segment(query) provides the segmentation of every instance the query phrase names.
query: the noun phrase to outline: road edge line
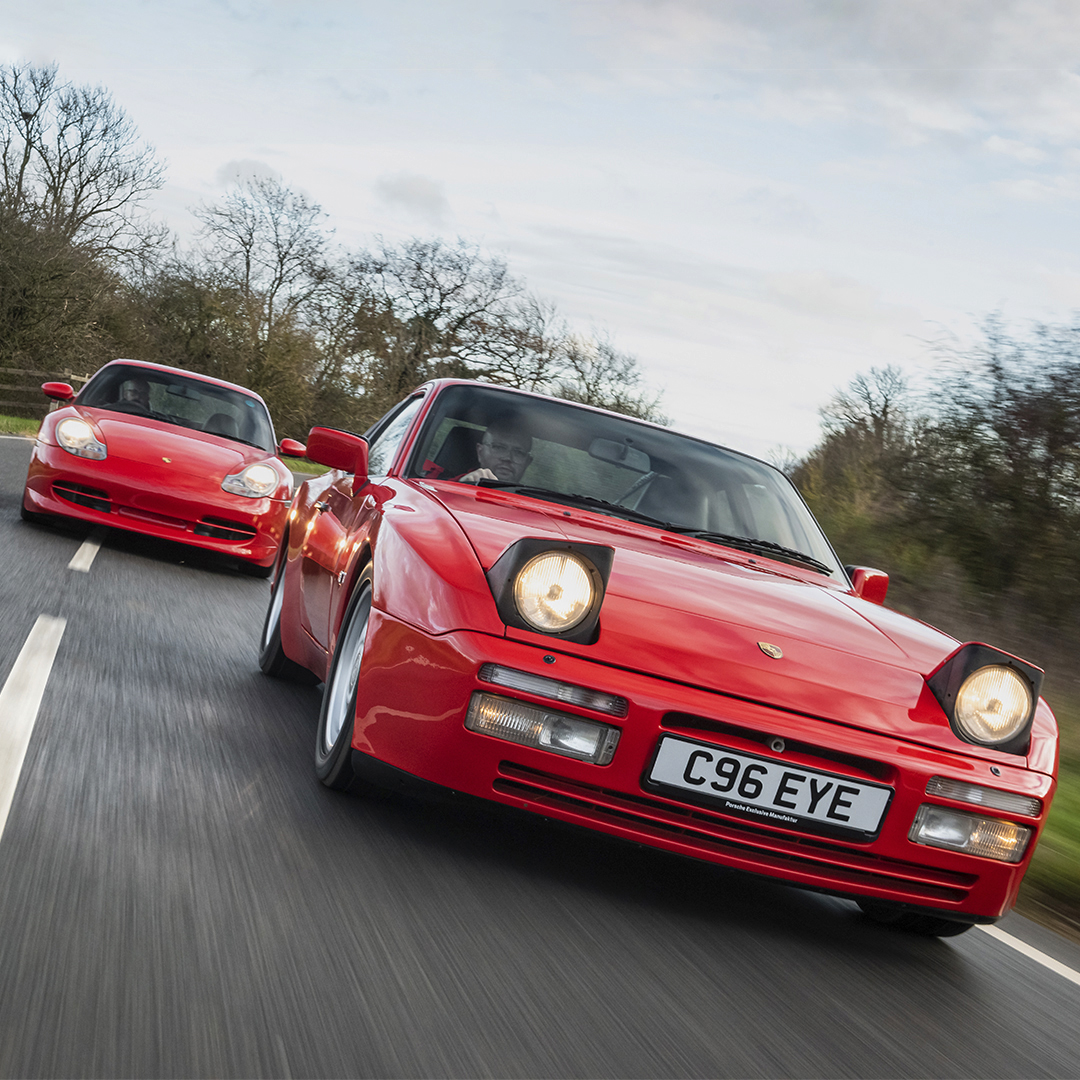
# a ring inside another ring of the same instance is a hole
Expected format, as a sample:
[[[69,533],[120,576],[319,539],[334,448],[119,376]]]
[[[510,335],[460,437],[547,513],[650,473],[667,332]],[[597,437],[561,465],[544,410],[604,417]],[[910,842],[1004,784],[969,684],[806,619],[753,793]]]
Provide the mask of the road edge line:
[[[1077,985],[1080,986],[1080,973],[1019,939],[1003,931],[994,925],[982,924],[976,924],[976,928]]]

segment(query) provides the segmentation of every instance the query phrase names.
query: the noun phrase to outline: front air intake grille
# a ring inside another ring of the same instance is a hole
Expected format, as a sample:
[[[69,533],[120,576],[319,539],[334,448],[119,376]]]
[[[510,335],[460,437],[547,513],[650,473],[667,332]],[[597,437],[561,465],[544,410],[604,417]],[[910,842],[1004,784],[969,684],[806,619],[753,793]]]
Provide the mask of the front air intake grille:
[[[731,820],[693,806],[672,804],[640,795],[631,795],[561,778],[504,760],[492,785],[497,792],[526,802],[534,811],[639,840],[655,839],[659,846],[755,872],[772,874],[842,893],[854,888],[879,887],[908,897],[912,903],[962,902],[979,877],[883,857],[813,837],[782,833]]]
[[[193,532],[197,535],[233,542],[249,542],[257,537],[257,530],[251,526],[213,517],[205,517],[195,525]]]
[[[103,490],[68,481],[55,481],[52,486],[54,494],[66,501],[105,513],[110,513],[112,508],[108,493]]]
[[[785,737],[784,742],[787,753],[800,755],[801,764],[828,770],[840,764],[847,771],[888,784],[895,783],[895,770],[886,763]],[[665,713],[660,726],[665,730],[694,737],[696,733],[705,732],[714,738],[733,737],[751,744],[740,748],[754,752],[766,752],[776,732],[757,730],[727,722],[681,713]],[[732,748],[739,749],[739,743],[735,743]]]

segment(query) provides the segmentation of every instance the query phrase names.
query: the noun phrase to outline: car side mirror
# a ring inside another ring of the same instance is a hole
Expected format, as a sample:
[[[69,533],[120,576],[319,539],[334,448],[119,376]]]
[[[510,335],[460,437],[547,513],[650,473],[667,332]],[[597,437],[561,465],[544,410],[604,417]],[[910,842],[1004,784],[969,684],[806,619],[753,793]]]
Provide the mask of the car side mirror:
[[[65,402],[73,400],[76,395],[74,390],[71,385],[61,382],[45,382],[41,387],[44,394],[51,399]]]
[[[284,438],[279,444],[277,449],[278,455],[283,456],[301,458],[306,456],[307,449],[305,445],[294,439]]]
[[[888,573],[869,567],[855,566],[845,566],[845,570],[851,580],[853,588],[856,594],[867,601],[881,605],[885,602],[889,581]]]
[[[306,448],[306,457],[315,463],[354,474],[357,480],[366,480],[368,473],[368,442],[361,437],[345,431],[322,427],[312,427],[309,433]]]

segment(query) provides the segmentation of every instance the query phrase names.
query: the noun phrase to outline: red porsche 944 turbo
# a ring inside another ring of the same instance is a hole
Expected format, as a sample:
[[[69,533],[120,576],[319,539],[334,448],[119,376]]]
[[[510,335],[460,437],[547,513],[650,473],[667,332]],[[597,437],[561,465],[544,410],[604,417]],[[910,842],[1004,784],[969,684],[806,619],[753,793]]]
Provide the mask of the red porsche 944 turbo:
[[[272,572],[292,494],[293,477],[277,453],[303,455],[303,444],[287,439],[277,448],[270,416],[261,397],[243,387],[172,367],[118,359],[101,368],[77,395],[67,383],[44,383],[43,392],[64,406],[46,415],[35,441],[21,507],[23,519],[40,522],[60,515],[197,546],[233,557],[257,576]]]
[[[797,492],[779,470],[745,455],[603,410],[477,383],[443,379],[421,387],[362,437],[326,428],[311,429],[307,457],[334,470],[301,485],[290,511],[261,640],[260,665],[266,674],[325,682],[315,753],[316,774],[332,789],[375,784],[417,790],[452,789],[658,848],[854,898],[872,918],[922,933],[946,936],[1000,917],[1012,907],[1055,790],[1057,723],[1040,694],[1041,670],[983,643],[963,643],[883,606],[888,577],[875,569],[842,566]]]

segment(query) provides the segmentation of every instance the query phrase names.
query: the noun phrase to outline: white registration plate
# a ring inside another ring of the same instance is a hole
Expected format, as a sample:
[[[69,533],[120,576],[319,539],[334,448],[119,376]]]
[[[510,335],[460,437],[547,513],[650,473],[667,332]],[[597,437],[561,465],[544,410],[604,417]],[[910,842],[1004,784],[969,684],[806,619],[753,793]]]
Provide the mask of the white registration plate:
[[[775,826],[821,832],[841,830],[869,837],[878,832],[893,791],[889,787],[803,767],[776,760],[665,735],[662,739],[647,780],[718,804],[719,809]]]

